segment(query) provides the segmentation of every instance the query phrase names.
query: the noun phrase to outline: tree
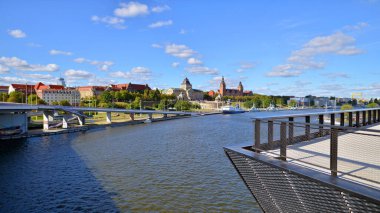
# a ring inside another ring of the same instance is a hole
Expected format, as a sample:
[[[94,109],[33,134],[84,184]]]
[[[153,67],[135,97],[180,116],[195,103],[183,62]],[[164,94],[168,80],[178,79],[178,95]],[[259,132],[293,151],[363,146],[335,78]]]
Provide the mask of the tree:
[[[297,105],[297,101],[295,100],[290,100],[289,102],[289,106],[292,107],[296,107]]]
[[[192,104],[188,101],[180,100],[178,100],[174,106],[176,109],[181,111],[186,110],[190,110],[192,108]]]
[[[134,109],[140,109],[141,103],[141,98],[140,97],[136,97],[135,99],[131,104],[131,108]]]
[[[370,108],[374,108],[378,107],[378,104],[373,102],[371,103],[370,103],[365,107]]]
[[[113,98],[110,92],[108,91],[103,92],[100,96],[100,98],[101,102],[105,103],[109,103],[112,102],[112,98]]]
[[[8,100],[6,101],[10,102],[21,103],[25,102],[25,97],[24,93],[16,91],[14,91],[10,93],[9,96]]]
[[[353,106],[349,104],[345,104],[341,106],[341,110],[349,110],[353,109]]]
[[[38,97],[36,94],[30,94],[28,97],[28,104],[42,104],[42,105],[46,104],[46,102]]]
[[[71,105],[68,100],[61,100],[60,102],[59,100],[59,105],[62,106],[71,106]]]
[[[0,101],[5,102],[6,102],[9,97],[10,96],[6,93],[2,93],[4,92],[0,93]]]

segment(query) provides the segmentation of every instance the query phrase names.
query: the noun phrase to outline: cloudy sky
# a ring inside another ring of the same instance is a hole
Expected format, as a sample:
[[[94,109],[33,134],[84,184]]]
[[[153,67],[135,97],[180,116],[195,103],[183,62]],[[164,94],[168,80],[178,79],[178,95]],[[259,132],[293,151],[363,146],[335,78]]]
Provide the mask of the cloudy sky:
[[[299,0],[283,1],[217,1],[187,0],[177,1],[155,0],[147,1],[85,0],[77,1],[57,0],[53,1],[39,0],[0,0],[0,86],[12,83],[34,83],[40,81],[48,83],[56,83],[58,77],[64,77],[70,86],[89,85],[104,85],[112,83],[145,83],[158,88],[178,87],[184,77],[188,77],[195,88],[206,90],[218,88],[221,76],[225,76],[228,87],[236,87],[241,80],[246,89],[258,93],[278,95],[334,95],[340,97],[350,97],[351,92],[363,92],[366,97],[380,97],[380,0],[329,0],[303,1]]]

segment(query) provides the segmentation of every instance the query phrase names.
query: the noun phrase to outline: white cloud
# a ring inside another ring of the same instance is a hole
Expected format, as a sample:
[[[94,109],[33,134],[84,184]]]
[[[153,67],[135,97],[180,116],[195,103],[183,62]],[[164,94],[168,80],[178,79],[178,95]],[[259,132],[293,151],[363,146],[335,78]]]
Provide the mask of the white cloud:
[[[251,69],[255,67],[256,65],[255,63],[249,62],[241,62],[238,69],[236,70],[235,71],[239,73],[241,73],[249,69]]]
[[[72,52],[57,50],[53,49],[48,52],[52,55],[65,55],[69,56],[72,55]]]
[[[197,59],[192,57],[193,58],[189,58],[187,61],[188,64],[193,65],[198,65],[203,64],[201,60]]]
[[[91,73],[87,71],[82,70],[78,70],[70,69],[65,71],[64,75],[70,79],[88,79],[93,77],[95,76]]]
[[[353,31],[362,30],[364,28],[368,27],[369,25],[368,23],[364,22],[360,22],[355,25],[348,25],[344,27],[343,26],[343,30],[349,31]]]
[[[287,58],[288,63],[274,67],[273,70],[268,73],[267,72],[267,76],[274,77],[289,77],[301,75],[303,71],[313,69],[321,69],[325,67],[325,62],[316,61],[314,57],[321,55],[333,54],[338,55],[353,55],[363,53],[363,51],[359,49],[355,46],[355,38],[352,37],[341,32],[337,32],[327,36],[319,36],[314,38],[309,41],[300,49],[292,52],[291,56]]]
[[[151,46],[154,48],[162,48],[162,46],[158,44],[152,44]]]
[[[0,64],[4,67],[11,68],[16,70],[27,71],[44,71],[51,72],[56,71],[59,69],[58,65],[54,64],[41,65],[39,64],[30,64],[26,61],[18,58],[16,57],[1,57],[0,60]]]
[[[173,21],[172,20],[169,20],[165,21],[160,21],[153,23],[148,26],[150,28],[158,28],[171,25],[173,24]]]
[[[186,30],[182,29],[179,31],[179,34],[186,34],[188,32]]]
[[[57,79],[57,78],[49,74],[38,74],[22,73],[18,73],[16,74],[24,78],[31,79],[36,79],[40,81],[42,80],[47,81],[53,82],[52,81]]]
[[[8,30],[8,34],[15,38],[22,38],[26,37],[26,32],[25,34],[22,30],[18,29],[14,29],[12,30]]]
[[[156,13],[160,13],[171,9],[168,5],[163,5],[161,6],[156,6],[151,9],[152,11],[152,12]]]
[[[104,71],[108,71],[110,68],[114,63],[115,62],[109,61],[101,61],[91,60],[83,58],[77,58],[73,60],[75,61],[73,62],[80,63],[87,63],[93,65],[95,65],[99,70]]]
[[[128,27],[124,25],[125,20],[121,18],[116,17],[112,17],[108,16],[103,17],[95,16],[95,15],[91,17],[91,20],[96,23],[103,23],[109,26],[113,27],[117,29],[125,29]]]
[[[342,78],[349,78],[348,74],[343,72],[333,72],[331,73],[323,74],[324,76],[331,79]]]
[[[175,57],[182,58],[186,58],[190,57],[196,53],[196,52],[185,45],[169,44],[165,46],[165,51],[166,53],[171,55]]]
[[[175,68],[179,67],[180,63],[178,62],[174,62],[170,65]]]
[[[7,71],[11,70],[7,67],[1,64],[0,65],[0,74],[4,74],[9,72]]]
[[[190,73],[197,74],[204,74],[215,75],[219,73],[219,71],[217,69],[213,68],[211,68],[203,66],[190,66],[192,67],[187,67],[186,70],[187,71]]]
[[[6,76],[2,77],[0,75],[0,83],[3,84],[11,84],[20,83],[24,84],[28,82],[28,80],[23,78],[13,77]]]
[[[26,44],[28,45],[26,46],[38,48],[43,46],[37,43],[30,42]]]
[[[279,65],[275,67],[272,71],[267,73],[267,76],[270,77],[294,77],[299,76],[302,72],[298,70],[294,70],[294,66],[291,64],[286,64],[282,65]]]
[[[131,81],[139,81],[139,82],[143,81],[147,81],[151,79],[152,79],[152,74],[151,70],[145,67],[135,67],[130,70],[131,71],[126,72],[120,71],[110,73],[110,76],[114,78],[123,78],[128,79]]]
[[[115,15],[121,17],[133,17],[138,16],[145,15],[149,13],[148,6],[144,4],[138,3],[140,2],[134,2],[132,1],[128,3],[120,3],[120,8],[115,9],[114,12]]]

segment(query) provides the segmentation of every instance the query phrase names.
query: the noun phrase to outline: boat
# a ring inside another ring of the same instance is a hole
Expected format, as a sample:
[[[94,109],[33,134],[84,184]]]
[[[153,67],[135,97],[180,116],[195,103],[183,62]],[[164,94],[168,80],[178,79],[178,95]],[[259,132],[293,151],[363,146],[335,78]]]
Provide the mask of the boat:
[[[241,109],[240,108],[238,105],[235,107],[228,105],[230,106],[223,106],[221,109],[222,113],[225,114],[231,114],[244,113],[245,111]]]
[[[15,135],[21,134],[22,132],[22,130],[20,126],[14,126],[12,127],[8,127],[0,129],[0,136]]]
[[[256,105],[253,105],[251,109],[250,108],[249,112],[260,112],[260,110],[259,109],[254,106]]]
[[[266,108],[266,111],[272,111],[276,110],[275,106],[272,104],[270,104],[270,106]]]
[[[144,123],[152,123],[152,120],[148,118],[149,119],[144,120]]]

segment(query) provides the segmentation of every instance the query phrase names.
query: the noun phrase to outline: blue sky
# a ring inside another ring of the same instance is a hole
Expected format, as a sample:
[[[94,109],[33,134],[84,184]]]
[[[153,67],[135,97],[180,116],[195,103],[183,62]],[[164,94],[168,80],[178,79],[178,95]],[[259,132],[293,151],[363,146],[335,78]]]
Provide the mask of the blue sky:
[[[304,1],[299,0],[285,1],[184,1],[123,1],[101,0],[93,1],[1,0],[0,8],[0,84],[45,82],[56,83],[59,76],[64,77],[70,86],[89,85],[104,85],[114,83],[147,83],[153,87],[163,88],[178,87],[184,77],[188,77],[195,88],[205,90],[218,89],[221,76],[225,76],[228,87],[237,87],[239,80],[243,83],[245,89],[264,94],[281,95],[308,95],[350,97],[352,92],[362,92],[367,97],[380,97],[380,0]]]

